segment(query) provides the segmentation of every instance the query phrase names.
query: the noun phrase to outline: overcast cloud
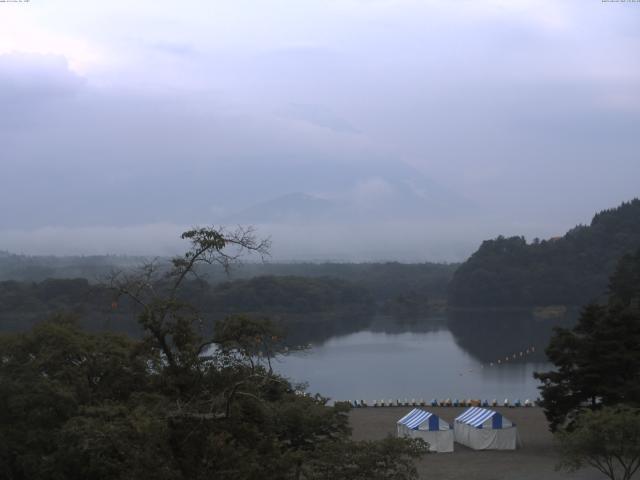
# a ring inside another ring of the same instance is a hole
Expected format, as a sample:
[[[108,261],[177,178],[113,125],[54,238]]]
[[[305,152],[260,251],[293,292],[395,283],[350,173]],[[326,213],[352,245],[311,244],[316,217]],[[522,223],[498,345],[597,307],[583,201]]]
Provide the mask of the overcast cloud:
[[[588,222],[594,212],[640,195],[640,4],[542,0],[430,1],[393,0],[94,2],[62,0],[58,2],[0,3],[0,248],[23,253],[171,253],[180,247],[175,238],[180,229],[196,224],[252,222],[273,239],[276,259],[337,259],[462,260],[484,239],[503,233],[545,237],[560,234],[578,222]]]

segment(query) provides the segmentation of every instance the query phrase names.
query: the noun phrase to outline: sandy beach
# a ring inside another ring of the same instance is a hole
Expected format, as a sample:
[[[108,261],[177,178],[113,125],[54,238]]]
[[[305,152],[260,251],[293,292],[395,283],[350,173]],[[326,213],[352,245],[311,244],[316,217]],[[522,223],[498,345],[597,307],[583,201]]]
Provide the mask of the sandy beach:
[[[473,480],[555,480],[564,479],[597,480],[606,478],[594,469],[588,469],[572,474],[554,471],[558,458],[554,448],[553,437],[549,431],[542,409],[536,407],[524,408],[504,408],[498,407],[497,410],[517,425],[523,447],[515,451],[475,451],[455,442],[455,453],[428,454],[418,461],[418,468],[421,479],[442,480],[458,479]],[[354,409],[350,414],[350,420],[355,440],[381,439],[388,435],[395,435],[396,421],[414,407],[393,407],[377,408]],[[449,422],[466,409],[453,407],[424,407]]]

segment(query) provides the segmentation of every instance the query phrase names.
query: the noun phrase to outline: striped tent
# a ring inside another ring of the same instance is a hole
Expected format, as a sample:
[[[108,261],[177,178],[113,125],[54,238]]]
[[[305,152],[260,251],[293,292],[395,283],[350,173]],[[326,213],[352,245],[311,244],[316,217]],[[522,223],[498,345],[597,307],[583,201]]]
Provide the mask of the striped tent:
[[[421,438],[428,443],[430,451],[439,452],[453,452],[453,431],[450,425],[432,413],[421,409],[415,408],[397,421],[397,433],[398,437],[402,437]]]
[[[502,416],[502,414],[496,411],[479,407],[471,407],[455,418],[454,429],[455,441],[471,448],[479,450],[488,449],[511,450],[515,449],[520,443],[516,425]]]

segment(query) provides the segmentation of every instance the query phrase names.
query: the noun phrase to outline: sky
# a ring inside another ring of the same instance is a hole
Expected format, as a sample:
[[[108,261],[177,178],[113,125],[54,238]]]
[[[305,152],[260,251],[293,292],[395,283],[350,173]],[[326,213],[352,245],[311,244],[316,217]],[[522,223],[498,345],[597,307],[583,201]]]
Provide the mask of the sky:
[[[0,2],[0,250],[30,254],[172,254],[180,251],[179,233],[193,225],[254,224],[260,235],[272,237],[275,260],[341,260],[460,261],[473,252],[482,240],[502,234],[544,238],[560,235],[576,224],[589,222],[594,213],[640,195],[640,3],[593,0],[416,0],[108,1],[34,0],[27,2]]]

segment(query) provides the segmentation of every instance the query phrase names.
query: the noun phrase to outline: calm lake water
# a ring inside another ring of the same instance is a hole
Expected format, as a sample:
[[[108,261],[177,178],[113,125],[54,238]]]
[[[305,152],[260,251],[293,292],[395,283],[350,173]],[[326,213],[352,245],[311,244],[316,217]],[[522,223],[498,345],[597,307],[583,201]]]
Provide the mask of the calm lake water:
[[[548,371],[552,367],[542,352],[547,345],[553,323],[533,322],[530,317],[526,319],[500,318],[478,324],[467,318],[461,322],[427,331],[407,331],[396,333],[366,330],[338,336],[316,343],[307,351],[293,353],[278,362],[276,369],[294,382],[308,382],[308,392],[317,392],[334,400],[346,400],[363,399],[369,402],[382,399],[424,399],[467,398],[525,400],[538,398],[537,382],[533,377],[533,371]]]
[[[280,358],[274,368],[295,383],[308,382],[308,392],[321,394],[334,400],[387,400],[466,398],[524,400],[538,397],[537,383],[532,372],[553,369],[543,353],[555,326],[570,327],[575,321],[575,315],[546,320],[538,319],[529,311],[486,311],[451,312],[446,316],[408,320],[386,317],[343,318],[331,316],[327,319],[305,317],[305,321],[291,327],[287,337],[293,345],[310,344],[312,348]],[[25,326],[28,322],[3,323],[0,318],[0,331],[13,331]]]

